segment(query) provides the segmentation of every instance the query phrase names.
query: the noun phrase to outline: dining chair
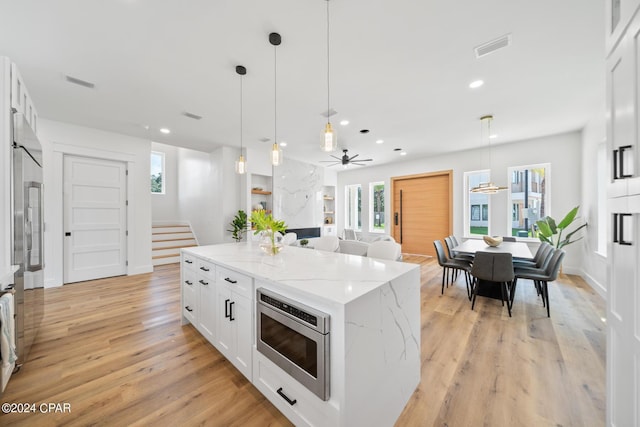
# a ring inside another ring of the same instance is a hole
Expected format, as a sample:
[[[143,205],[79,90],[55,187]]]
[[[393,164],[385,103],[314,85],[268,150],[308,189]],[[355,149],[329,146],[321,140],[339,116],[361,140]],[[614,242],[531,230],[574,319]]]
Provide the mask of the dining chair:
[[[550,313],[548,289],[548,282],[552,282],[556,280],[565,254],[565,251],[561,249],[555,249],[547,265],[544,269],[520,268],[516,268],[514,272],[515,276],[512,286],[511,295],[511,300],[512,302],[518,279],[528,279],[534,281],[535,287],[541,291],[543,299],[543,306],[546,306],[548,318],[550,317]]]
[[[492,283],[500,286],[502,304],[503,306],[507,303],[509,317],[511,317],[511,299],[509,296],[509,291],[512,287],[512,283],[514,279],[514,271],[511,253],[493,252],[485,252],[481,251],[475,253],[475,259],[470,273],[473,279],[472,286],[472,304],[471,309],[473,310],[478,292],[479,286],[491,286]]]
[[[339,240],[339,253],[351,254],[355,255],[366,256],[369,248],[369,243],[353,240]]]
[[[454,272],[463,271],[465,274],[465,278],[468,298],[471,299],[471,291],[469,274],[471,270],[471,263],[465,261],[447,258],[441,240],[435,240],[434,245],[437,257],[438,263],[443,269],[442,284],[441,294],[444,294],[445,281],[448,288],[449,282],[449,275],[453,275]]]
[[[297,240],[297,233],[293,232],[288,232],[287,234],[286,232],[282,239],[282,243],[285,245],[290,245],[296,242]]]
[[[514,268],[516,265],[523,267],[527,267],[541,268],[542,264],[546,258],[547,254],[554,248],[547,242],[541,242],[533,258],[513,258]]]
[[[447,251],[449,258],[467,262],[473,262],[474,257],[471,255],[460,254],[452,248],[458,245],[453,243],[453,236],[449,236],[444,238],[445,243]]]
[[[375,241],[377,242],[370,243],[367,252],[367,257],[383,259],[392,260],[399,260],[401,256],[401,245],[395,242],[389,241]]]
[[[339,240],[337,236],[324,236],[313,239],[313,248],[317,250],[332,252],[336,252],[339,247]]]
[[[351,229],[346,229],[346,227],[343,231],[343,236],[344,240],[358,240],[356,235],[355,230]]]

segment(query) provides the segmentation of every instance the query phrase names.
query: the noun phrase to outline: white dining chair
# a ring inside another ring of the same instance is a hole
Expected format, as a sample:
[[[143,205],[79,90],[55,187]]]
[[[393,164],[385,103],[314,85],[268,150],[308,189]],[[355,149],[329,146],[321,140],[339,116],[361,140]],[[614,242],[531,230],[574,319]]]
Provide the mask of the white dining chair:
[[[282,243],[285,245],[290,245],[296,242],[297,240],[297,233],[293,232],[288,232],[283,236]]]
[[[401,260],[401,245],[395,242],[389,241],[377,241],[370,244],[367,252],[367,256],[374,258],[392,260]]]
[[[339,247],[339,240],[337,236],[323,236],[317,238],[313,240],[313,249],[331,252],[336,252]]]
[[[351,229],[346,229],[346,228],[343,230],[343,234],[344,240],[358,240],[356,235],[355,230]]]
[[[362,256],[366,256],[369,248],[369,243],[353,240],[339,240],[339,252],[342,253]]]

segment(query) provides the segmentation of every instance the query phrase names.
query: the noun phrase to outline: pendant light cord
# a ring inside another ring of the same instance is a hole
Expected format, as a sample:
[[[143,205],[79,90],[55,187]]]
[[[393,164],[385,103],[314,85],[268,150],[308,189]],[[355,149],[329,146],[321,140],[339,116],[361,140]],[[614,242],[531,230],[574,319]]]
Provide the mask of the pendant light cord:
[[[329,0],[326,0],[327,6],[327,10],[326,14],[327,16],[327,23],[326,25],[327,29],[326,33],[327,41],[326,46],[327,44],[327,122],[330,123],[330,76],[329,78],[330,70],[330,44],[329,29],[330,25],[329,14]]]
[[[277,46],[274,46],[274,143],[277,144]]]
[[[243,78],[241,74],[240,79],[240,148],[241,152],[240,154],[242,157],[243,153],[242,151],[243,149]]]

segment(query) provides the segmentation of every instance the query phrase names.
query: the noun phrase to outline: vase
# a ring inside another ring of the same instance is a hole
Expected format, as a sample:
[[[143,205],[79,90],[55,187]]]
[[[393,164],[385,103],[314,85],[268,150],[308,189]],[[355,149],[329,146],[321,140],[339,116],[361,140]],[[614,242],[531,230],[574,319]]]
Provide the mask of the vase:
[[[272,256],[278,254],[283,247],[282,238],[283,238],[280,233],[276,233],[269,231],[264,231],[261,235],[259,242],[259,246],[263,252],[267,254]]]

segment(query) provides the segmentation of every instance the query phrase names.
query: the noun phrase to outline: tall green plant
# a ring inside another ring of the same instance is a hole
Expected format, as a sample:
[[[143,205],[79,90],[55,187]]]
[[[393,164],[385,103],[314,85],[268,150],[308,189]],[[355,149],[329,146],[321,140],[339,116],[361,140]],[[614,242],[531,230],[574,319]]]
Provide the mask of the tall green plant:
[[[536,222],[538,229],[538,237],[542,242],[546,242],[558,249],[582,239],[582,236],[574,240],[571,240],[575,233],[587,226],[586,222],[570,232],[569,231],[563,239],[563,231],[569,227],[577,218],[576,217],[580,206],[576,206],[558,223],[552,218],[548,216]]]
[[[239,243],[242,239],[244,234],[247,230],[248,226],[247,221],[248,218],[246,213],[242,210],[238,210],[238,212],[229,225],[232,227],[227,231],[232,233],[232,237]]]
[[[271,214],[267,214],[265,210],[254,210],[251,215],[251,221],[255,229],[254,235],[262,232],[266,233],[270,240],[272,249],[274,254],[277,253],[275,238],[275,233],[278,232],[285,233],[287,226],[284,221],[274,219]]]

